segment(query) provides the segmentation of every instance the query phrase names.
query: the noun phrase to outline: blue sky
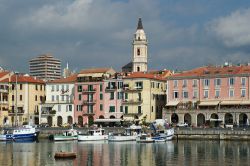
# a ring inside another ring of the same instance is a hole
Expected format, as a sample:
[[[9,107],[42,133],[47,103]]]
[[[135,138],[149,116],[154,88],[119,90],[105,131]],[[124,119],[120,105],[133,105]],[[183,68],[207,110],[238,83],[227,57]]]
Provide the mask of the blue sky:
[[[156,1],[148,0],[60,0],[56,1],[52,0],[24,0],[20,1],[14,0],[0,0],[0,66],[10,70],[24,72],[28,72],[28,61],[32,58],[45,53],[50,53],[62,60],[62,66],[69,62],[70,68],[77,71],[84,68],[97,67],[112,67],[120,72],[122,66],[131,61],[133,35],[136,29],[138,18],[142,18],[143,24],[149,43],[149,69],[156,69],[187,70],[196,67],[212,64],[217,65],[222,64],[226,61],[234,63],[245,63],[250,62],[250,20],[250,0],[160,0]]]

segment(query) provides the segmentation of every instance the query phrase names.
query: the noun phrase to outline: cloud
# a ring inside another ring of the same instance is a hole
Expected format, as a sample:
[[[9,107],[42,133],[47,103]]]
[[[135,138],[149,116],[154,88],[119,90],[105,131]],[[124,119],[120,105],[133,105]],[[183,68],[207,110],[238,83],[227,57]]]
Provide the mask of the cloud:
[[[211,22],[210,23],[208,30],[216,35],[226,46],[231,47],[238,47],[250,45],[250,24],[249,20],[250,16],[250,9],[245,9],[243,10],[238,10],[225,17],[221,17],[216,19]]]

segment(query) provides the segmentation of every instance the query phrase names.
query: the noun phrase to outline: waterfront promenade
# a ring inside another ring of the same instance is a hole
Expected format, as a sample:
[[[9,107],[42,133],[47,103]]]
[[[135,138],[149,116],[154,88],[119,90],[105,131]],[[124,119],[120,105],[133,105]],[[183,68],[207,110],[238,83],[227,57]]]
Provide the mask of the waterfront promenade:
[[[185,127],[181,128],[175,128],[175,135],[174,139],[199,139],[224,140],[250,140],[250,128],[237,127],[233,128],[198,128],[188,127]],[[61,133],[65,130],[67,130],[67,128],[40,128],[40,133],[39,138],[48,138],[49,135],[53,134],[57,134]],[[105,132],[108,133],[112,132],[115,133],[123,133],[125,129],[126,128],[120,127],[105,127]],[[82,133],[86,133],[90,129],[86,128],[74,128],[76,129],[80,132]],[[146,132],[151,132],[147,129],[145,129]]]

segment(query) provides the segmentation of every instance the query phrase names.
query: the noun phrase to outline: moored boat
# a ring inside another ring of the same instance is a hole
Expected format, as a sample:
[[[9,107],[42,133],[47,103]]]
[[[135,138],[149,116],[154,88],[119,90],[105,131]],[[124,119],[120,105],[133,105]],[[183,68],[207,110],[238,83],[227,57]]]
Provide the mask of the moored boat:
[[[89,130],[87,134],[78,134],[78,141],[93,141],[106,140],[108,139],[108,135],[106,133],[105,135],[105,130],[101,128],[99,128],[95,129]]]
[[[153,143],[156,141],[153,139],[152,138],[149,134],[142,134],[142,135],[137,137],[136,140],[137,143]]]
[[[53,135],[52,137],[54,141],[66,141],[77,140],[78,138],[78,134],[77,130],[73,129],[70,129],[65,131],[61,134],[57,135]]]
[[[126,128],[124,133],[120,134],[109,133],[108,140],[109,141],[115,142],[128,141],[135,141],[138,136],[141,135],[141,130],[142,130],[141,126],[132,125],[128,128]]]
[[[174,135],[174,129],[170,127],[170,126],[165,120],[161,119],[157,119],[151,124],[150,128],[151,126],[151,128],[154,132],[152,134],[152,139],[154,139],[156,141],[160,142],[169,140],[173,140],[172,139]]]

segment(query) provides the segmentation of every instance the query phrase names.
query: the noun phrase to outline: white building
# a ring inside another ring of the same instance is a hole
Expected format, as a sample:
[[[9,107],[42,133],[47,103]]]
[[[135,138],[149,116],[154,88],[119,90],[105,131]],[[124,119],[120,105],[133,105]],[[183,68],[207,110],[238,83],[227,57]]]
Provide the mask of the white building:
[[[40,123],[48,123],[50,127],[51,126],[55,126],[56,127],[65,125],[72,124],[75,122],[74,117],[74,84],[77,78],[76,74],[71,76],[69,77],[51,81],[46,84],[46,102],[40,105],[39,113],[40,117]]]

